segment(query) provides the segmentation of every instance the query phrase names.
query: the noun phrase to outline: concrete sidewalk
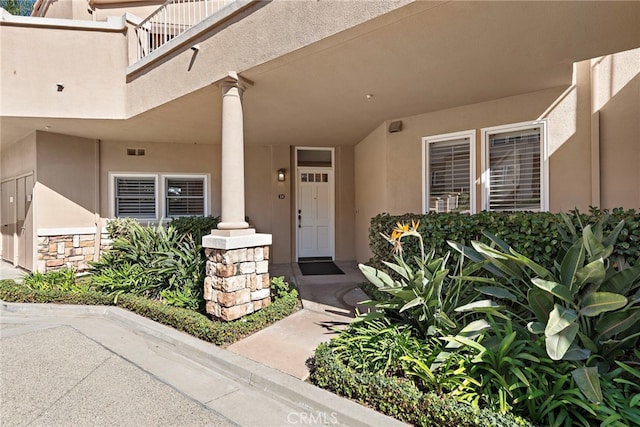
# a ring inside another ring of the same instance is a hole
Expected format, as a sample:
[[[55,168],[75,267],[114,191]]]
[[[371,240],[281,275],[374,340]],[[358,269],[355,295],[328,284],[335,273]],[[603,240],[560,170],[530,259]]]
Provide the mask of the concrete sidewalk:
[[[224,425],[263,426],[319,425],[385,426],[402,425],[395,420],[266,366],[116,307],[100,307],[0,303],[0,423],[4,426],[38,425],[59,426],[109,425],[138,426],[161,425],[173,426]]]
[[[23,276],[27,274],[25,271],[15,267],[11,264],[5,261],[0,259],[0,280],[11,279],[19,282],[23,277]]]

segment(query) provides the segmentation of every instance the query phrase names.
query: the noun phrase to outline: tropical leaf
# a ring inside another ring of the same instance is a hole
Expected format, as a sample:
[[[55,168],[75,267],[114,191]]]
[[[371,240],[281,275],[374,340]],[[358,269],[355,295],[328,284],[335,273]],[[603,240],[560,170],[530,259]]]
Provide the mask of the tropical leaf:
[[[480,293],[491,296],[501,299],[506,299],[512,301],[516,301],[517,297],[512,293],[508,290],[500,287],[478,287],[477,289]]]
[[[560,267],[560,274],[561,284],[571,289],[574,281],[576,272],[581,268],[584,263],[585,255],[585,248],[581,240],[578,240],[569,250],[562,260]]]
[[[386,273],[369,266],[363,264],[359,264],[359,268],[368,281],[374,285],[379,288],[388,287],[394,286],[394,282],[392,278]]]
[[[632,287],[640,278],[640,264],[620,271],[607,278],[600,288],[601,291],[612,292],[624,295],[627,295]]]
[[[585,296],[582,300],[580,314],[586,316],[591,317],[596,316],[602,313],[612,311],[624,307],[627,303],[626,297],[618,294],[606,292],[595,292]]]
[[[601,388],[599,375],[597,367],[581,367],[572,371],[572,376],[580,389],[587,399],[593,403],[599,404],[603,401],[603,397]]]
[[[594,261],[579,269],[575,274],[575,282],[571,289],[574,296],[584,285],[593,283],[598,284],[604,281],[606,276],[606,270],[603,258],[599,258]]]
[[[557,334],[568,327],[573,324],[577,318],[577,314],[574,310],[568,309],[555,303],[554,308],[549,315],[549,319],[545,328],[545,336],[549,337]]]
[[[535,278],[530,281],[539,288],[550,293],[555,296],[568,303],[572,303],[573,299],[570,291],[568,287],[556,282],[551,281],[547,281],[539,278]]]
[[[595,329],[599,333],[598,340],[605,340],[629,329],[640,321],[640,308],[632,310],[627,310],[620,312],[609,313],[603,316],[595,325]]]
[[[561,360],[573,342],[579,329],[579,324],[573,323],[555,335],[550,336],[545,339],[546,350],[551,359],[556,360]]]
[[[539,322],[546,324],[550,313],[554,306],[553,300],[553,296],[544,290],[536,288],[531,288],[527,294],[527,298],[530,308],[533,312]]]

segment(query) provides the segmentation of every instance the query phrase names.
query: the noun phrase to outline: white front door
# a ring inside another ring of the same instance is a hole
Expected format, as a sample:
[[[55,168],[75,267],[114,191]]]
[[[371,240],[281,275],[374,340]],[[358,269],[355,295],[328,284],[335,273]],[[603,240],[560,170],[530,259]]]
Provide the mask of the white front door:
[[[334,235],[334,215],[333,211],[334,197],[333,170],[329,168],[299,168],[297,174],[297,212],[298,258],[317,257],[333,257]]]

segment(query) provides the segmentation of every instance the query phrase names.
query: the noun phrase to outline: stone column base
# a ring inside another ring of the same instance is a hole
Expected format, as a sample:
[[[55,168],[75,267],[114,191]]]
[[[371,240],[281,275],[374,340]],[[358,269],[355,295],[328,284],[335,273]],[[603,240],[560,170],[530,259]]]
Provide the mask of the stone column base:
[[[252,235],[228,236],[211,235],[203,237],[203,244],[206,256],[206,275],[204,283],[204,295],[207,313],[219,319],[226,321],[234,320],[259,310],[270,304],[270,279],[268,269],[269,252],[272,239],[269,234],[250,234]]]

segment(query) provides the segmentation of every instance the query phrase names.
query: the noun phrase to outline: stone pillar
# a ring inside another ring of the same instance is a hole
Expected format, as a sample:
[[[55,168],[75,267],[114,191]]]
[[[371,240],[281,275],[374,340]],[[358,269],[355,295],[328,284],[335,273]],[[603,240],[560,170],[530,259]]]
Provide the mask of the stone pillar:
[[[220,82],[222,93],[222,156],[221,221],[216,230],[212,230],[211,234],[203,237],[202,243],[207,257],[204,293],[207,313],[217,318],[227,321],[234,320],[267,306],[270,302],[270,279],[268,271],[269,249],[272,242],[272,235],[257,233],[245,222],[244,153],[242,95],[245,88],[252,83],[232,72]]]
[[[252,83],[240,77],[235,73],[231,73],[221,81],[222,99],[222,140],[221,195],[221,221],[218,225],[218,230],[233,230],[248,229],[249,225],[245,220],[244,166],[243,110],[242,105],[242,95],[246,87]]]
[[[270,280],[268,270],[269,246],[257,246],[248,248],[228,249],[220,249],[206,248],[205,253],[207,258],[204,296],[206,303],[206,311],[215,317],[227,321],[234,320],[270,305]],[[253,236],[261,236],[257,234]]]

